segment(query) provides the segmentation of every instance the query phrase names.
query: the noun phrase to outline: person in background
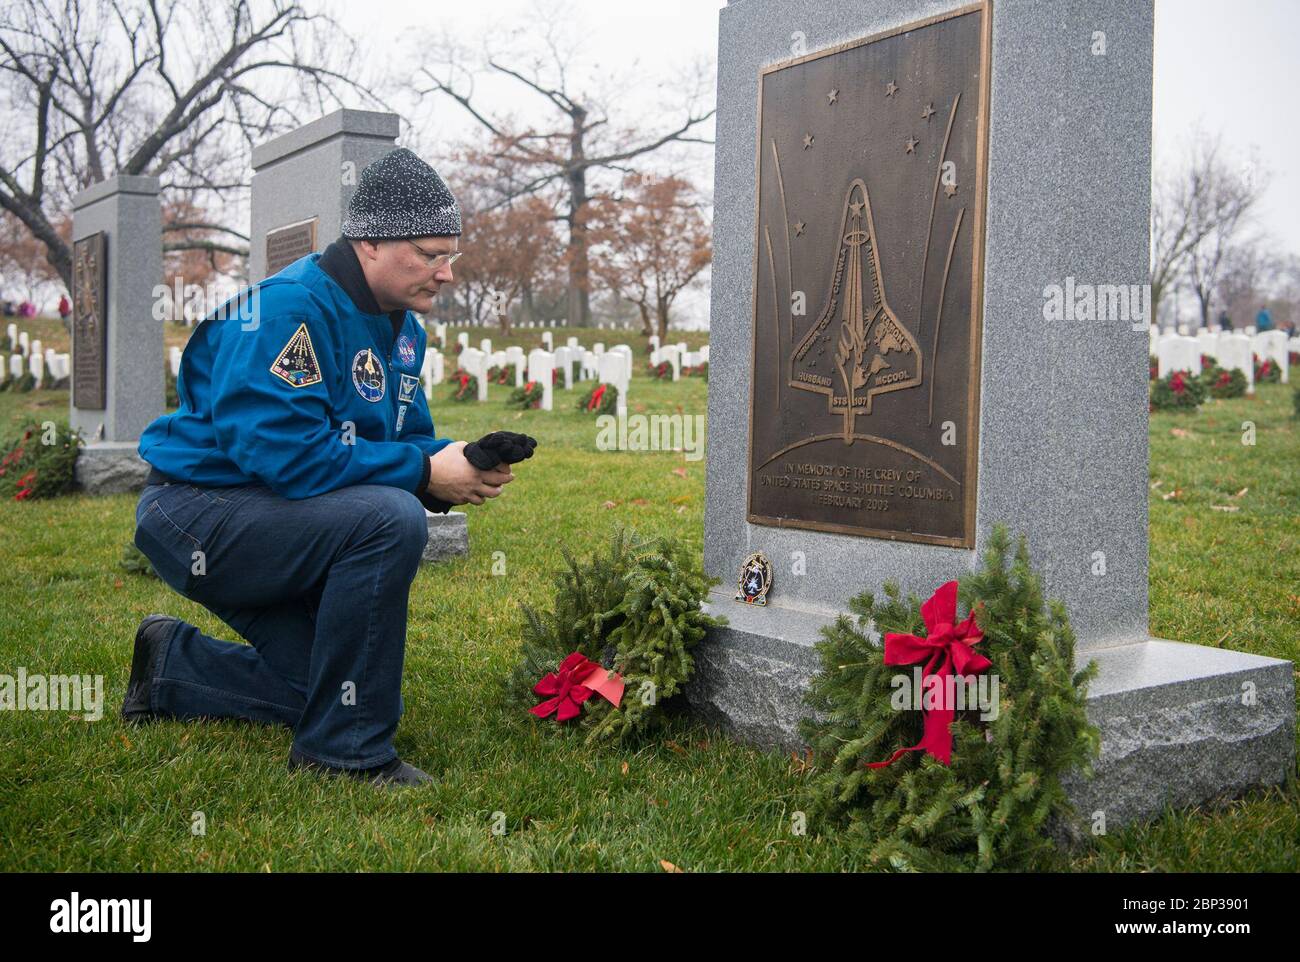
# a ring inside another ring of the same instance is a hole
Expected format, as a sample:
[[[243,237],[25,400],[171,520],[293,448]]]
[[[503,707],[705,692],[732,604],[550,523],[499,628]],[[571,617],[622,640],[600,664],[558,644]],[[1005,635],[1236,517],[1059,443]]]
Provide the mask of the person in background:
[[[58,305],[58,311],[61,319],[66,321],[71,312],[71,306],[66,295],[61,295]]]
[[[1232,330],[1231,320],[1227,311],[1222,309],[1218,317],[1218,323],[1220,330],[1226,332]]]
[[[1256,333],[1263,333],[1273,329],[1273,323],[1271,315],[1266,305],[1261,305],[1256,317]]]

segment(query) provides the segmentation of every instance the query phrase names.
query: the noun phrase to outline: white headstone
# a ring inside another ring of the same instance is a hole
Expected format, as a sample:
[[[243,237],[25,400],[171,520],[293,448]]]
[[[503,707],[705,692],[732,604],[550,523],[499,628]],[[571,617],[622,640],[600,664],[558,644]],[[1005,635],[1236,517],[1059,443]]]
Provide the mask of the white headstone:
[[[24,369],[24,359],[22,355],[16,353],[10,356],[9,368],[11,377],[16,381],[22,378]]]
[[[579,346],[579,339],[575,336],[569,336],[567,339],[567,346],[571,348],[575,348]]]
[[[1253,342],[1254,352],[1259,355],[1261,360],[1268,359],[1280,368],[1282,383],[1289,383],[1289,373],[1287,337],[1286,332],[1275,330],[1254,335]]]
[[[552,333],[549,331],[543,331],[541,338],[546,350],[552,351],[554,346]]]
[[[469,347],[469,336],[468,332],[463,331],[457,334],[457,342],[463,350]]]
[[[543,395],[541,405],[541,410],[549,411],[553,410],[553,374],[555,355],[549,352],[535,349],[528,354],[528,380],[540,383],[543,387]]]
[[[1242,371],[1246,379],[1248,392],[1254,392],[1254,370],[1252,352],[1252,339],[1245,334],[1223,334],[1218,341],[1216,358],[1220,366],[1227,370],[1236,369]]]
[[[30,347],[30,340],[28,332],[22,330],[18,335],[18,343],[20,352],[25,356],[28,355]]]
[[[11,346],[18,340],[18,331],[16,323],[9,323],[7,326],[7,336]]]
[[[1157,346],[1158,376],[1163,378],[1173,371],[1184,371],[1198,376],[1201,371],[1199,343],[1195,338],[1181,335],[1171,335],[1161,338]]]
[[[30,372],[34,379],[36,388],[42,387],[44,383],[44,358],[42,354],[36,353],[32,353],[29,359]]]
[[[523,386],[525,380],[526,366],[525,356],[521,347],[515,346],[507,347],[506,354],[506,364],[514,364],[515,378],[515,382],[514,387],[518,388]]]
[[[171,372],[174,377],[178,376],[180,371],[182,356],[182,350],[177,346],[171,346],[169,350],[169,361]]]
[[[626,360],[621,352],[612,351],[599,357],[599,378],[602,383],[612,384],[618,389],[617,411],[621,415],[626,413],[626,402],[630,371],[628,370]]]

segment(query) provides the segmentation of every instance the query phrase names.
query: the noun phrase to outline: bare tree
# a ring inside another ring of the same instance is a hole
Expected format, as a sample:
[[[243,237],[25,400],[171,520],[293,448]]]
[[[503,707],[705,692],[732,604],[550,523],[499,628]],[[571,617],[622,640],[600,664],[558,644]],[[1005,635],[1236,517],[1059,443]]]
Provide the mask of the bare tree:
[[[45,248],[46,256],[66,286],[71,286],[71,251],[54,226],[76,191],[115,173],[160,175],[172,197],[204,210],[203,198],[219,198],[246,187],[244,176],[250,145],[299,123],[298,109],[319,110],[337,104],[342,90],[370,96],[364,86],[330,65],[348,63],[351,44],[330,18],[286,0],[62,0],[7,0],[4,25],[0,25],[0,70],[6,78],[10,135],[0,147],[0,207],[17,217]],[[197,247],[216,253],[247,254],[246,239],[220,224],[202,222],[185,226],[169,225],[167,251]]]
[[[439,68],[420,68],[430,85],[419,93],[440,92],[462,106],[494,139],[493,151],[501,160],[501,176],[495,188],[500,198],[489,207],[505,205],[523,196],[560,187],[566,209],[559,216],[568,228],[568,316],[571,326],[590,323],[589,279],[590,267],[588,231],[593,173],[599,170],[632,172],[626,162],[674,143],[713,143],[691,133],[716,112],[695,106],[707,92],[706,73],[697,67],[695,78],[687,77],[684,116],[666,129],[647,134],[636,123],[620,131],[611,126],[611,111],[605,98],[575,91],[571,77],[581,59],[580,44],[566,36],[567,9],[553,5],[539,8],[530,19],[529,37],[535,36],[541,23],[540,53],[484,52],[488,72],[510,79],[544,100],[559,116],[555,125],[546,129],[518,128],[506,117],[494,115],[474,97],[475,69],[465,66],[466,56],[456,44],[444,40]]]
[[[1248,215],[1263,193],[1267,182],[1254,163],[1234,166],[1224,152],[1219,138],[1197,132],[1193,135],[1185,169],[1164,173],[1157,178],[1152,201],[1152,264],[1151,277],[1153,317],[1157,316],[1159,302],[1172,285],[1184,279],[1199,301],[1202,324],[1208,326],[1212,298],[1223,262],[1237,242]]]

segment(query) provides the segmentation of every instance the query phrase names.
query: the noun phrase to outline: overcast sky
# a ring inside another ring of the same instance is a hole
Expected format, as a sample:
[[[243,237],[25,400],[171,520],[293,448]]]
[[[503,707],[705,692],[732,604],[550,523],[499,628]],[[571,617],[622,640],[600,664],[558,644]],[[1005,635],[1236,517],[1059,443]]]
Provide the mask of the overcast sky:
[[[1226,144],[1245,158],[1253,148],[1273,179],[1258,220],[1286,248],[1300,254],[1300,111],[1295,102],[1300,81],[1300,2],[1293,0],[1157,0],[1154,110],[1157,159],[1175,156],[1188,131],[1198,124],[1209,133],[1222,133]],[[619,72],[620,112],[653,129],[670,121],[656,106],[675,92],[673,83],[696,59],[716,57],[718,10],[726,4],[720,0],[656,0],[652,3],[570,0],[586,51],[603,73]],[[542,27],[529,13],[532,0],[434,0],[351,0],[342,7],[341,21],[374,50],[404,52],[413,63],[432,36],[444,27],[471,44],[486,34],[495,41],[515,27],[535,31]],[[421,143],[435,153],[437,141],[457,139],[473,127],[462,109],[446,99],[422,104]],[[551,118],[540,98],[511,87],[483,88],[484,93],[512,94],[520,117]],[[666,161],[677,167],[687,166],[703,186],[712,176],[712,156],[705,146]]]

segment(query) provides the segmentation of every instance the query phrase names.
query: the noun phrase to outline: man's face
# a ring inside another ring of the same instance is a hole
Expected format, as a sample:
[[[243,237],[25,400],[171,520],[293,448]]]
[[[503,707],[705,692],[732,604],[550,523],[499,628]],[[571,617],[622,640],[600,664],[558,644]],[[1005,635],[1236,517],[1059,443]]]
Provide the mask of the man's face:
[[[429,236],[398,240],[361,241],[355,246],[368,283],[381,309],[387,311],[404,309],[422,313],[429,312],[442,285],[454,281],[451,265],[437,255],[457,253],[459,237],[455,236]]]

